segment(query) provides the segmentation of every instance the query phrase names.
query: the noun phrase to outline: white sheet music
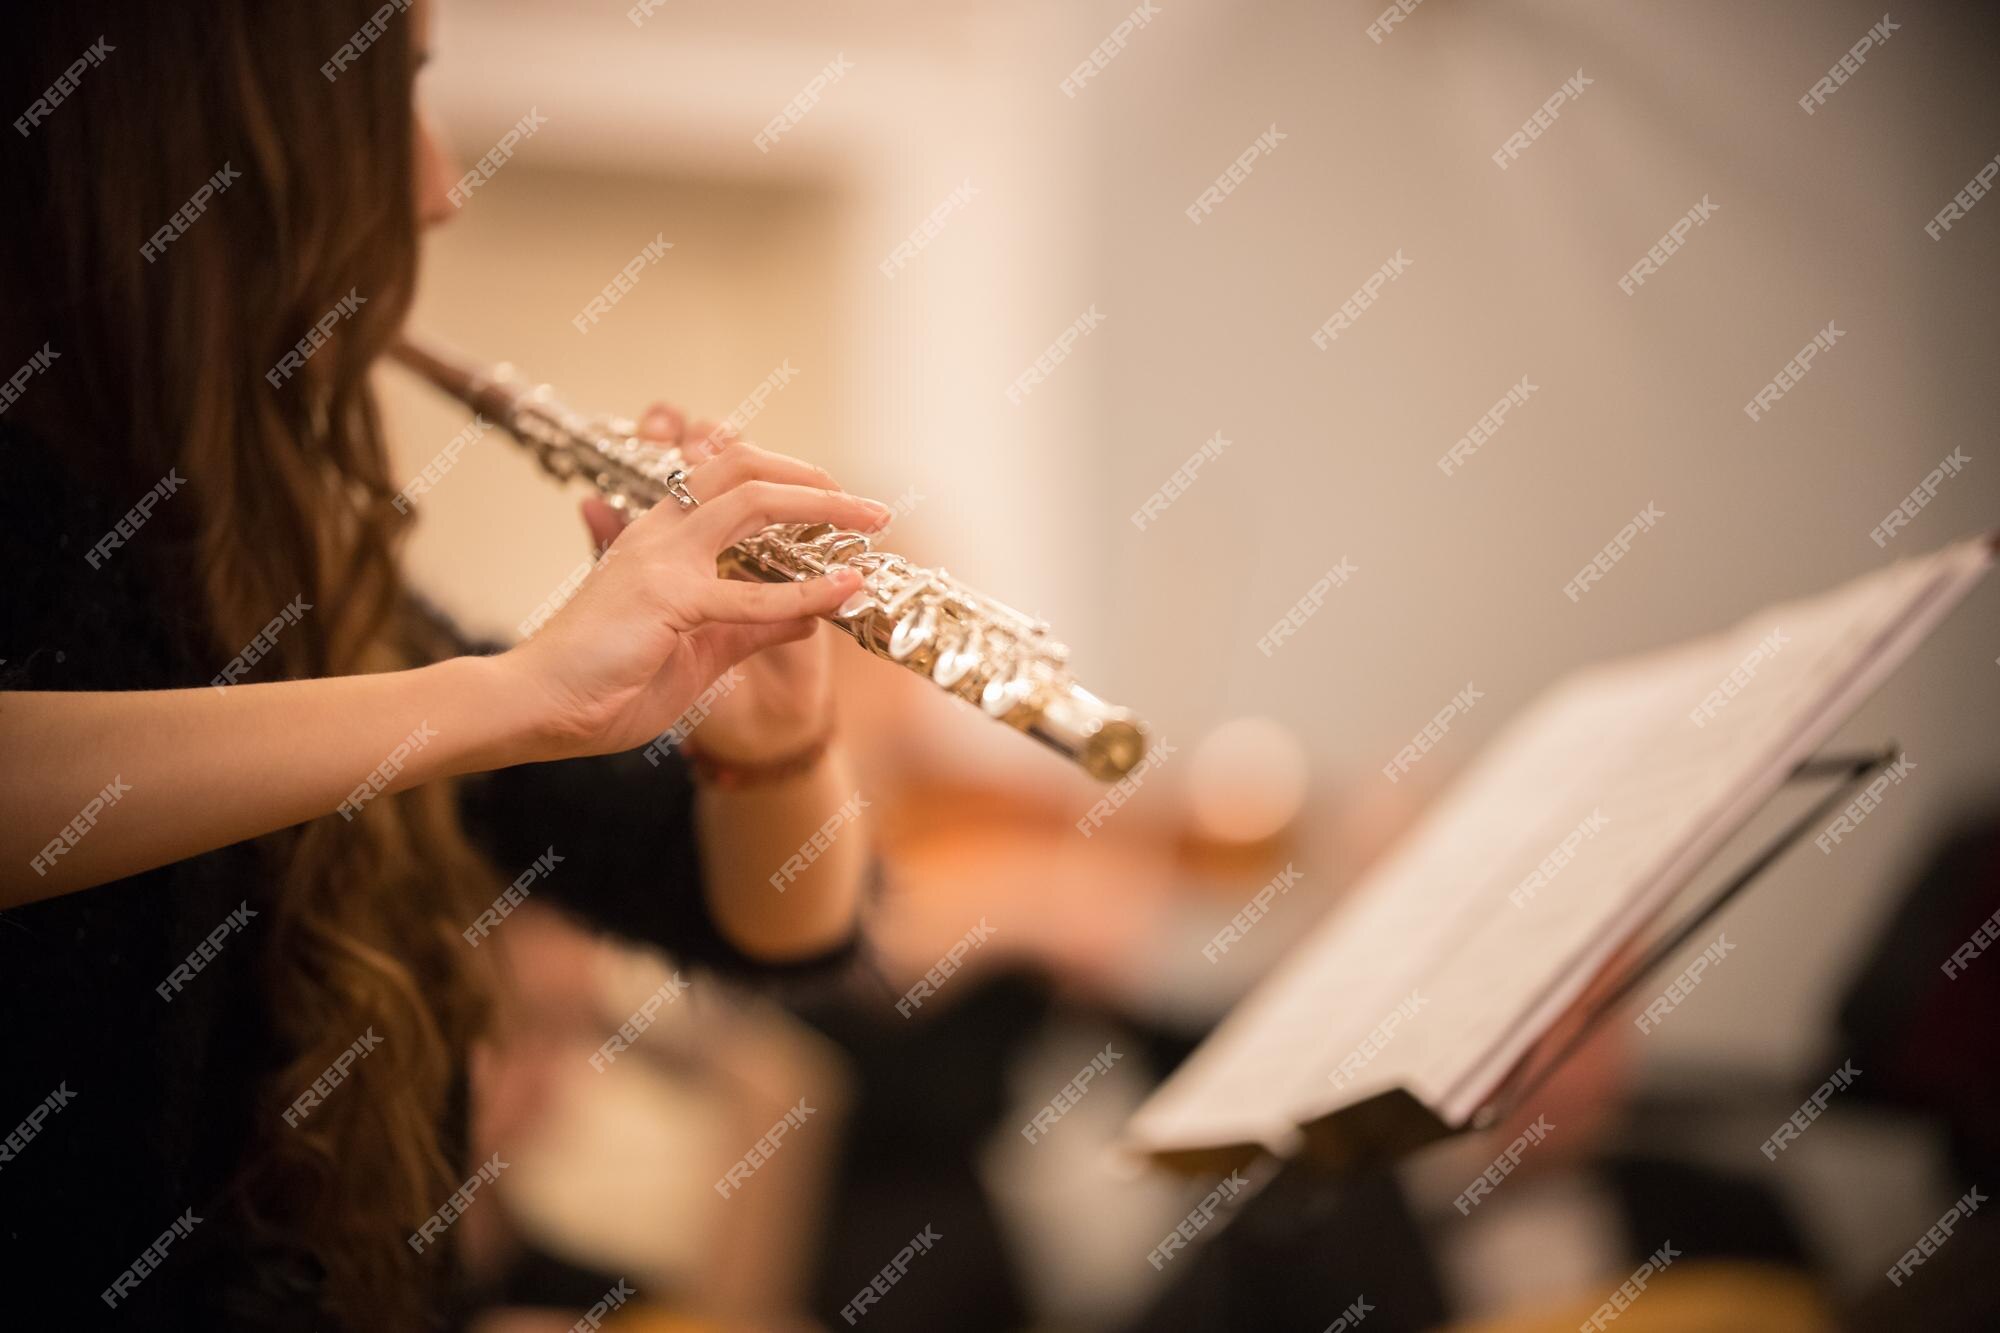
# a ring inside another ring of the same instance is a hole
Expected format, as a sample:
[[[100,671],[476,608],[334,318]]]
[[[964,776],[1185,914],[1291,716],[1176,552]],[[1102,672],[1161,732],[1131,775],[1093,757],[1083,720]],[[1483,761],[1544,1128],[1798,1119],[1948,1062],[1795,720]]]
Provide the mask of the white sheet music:
[[[1712,637],[1576,673],[1550,689],[1495,740],[1386,860],[1227,1019],[1131,1120],[1127,1141],[1142,1151],[1179,1151],[1250,1144],[1288,1153],[1301,1125],[1397,1086],[1410,1092],[1448,1125],[1463,1126],[1611,957],[1646,926],[1723,844],[1981,578],[1993,560],[1993,542],[1982,537],[1891,566],[1812,599],[1778,605]],[[1415,994],[1422,1002],[1370,1051],[1362,1043]],[[1735,673],[1741,678],[1699,724],[1691,715]],[[1762,646],[1752,671],[1738,670]]]

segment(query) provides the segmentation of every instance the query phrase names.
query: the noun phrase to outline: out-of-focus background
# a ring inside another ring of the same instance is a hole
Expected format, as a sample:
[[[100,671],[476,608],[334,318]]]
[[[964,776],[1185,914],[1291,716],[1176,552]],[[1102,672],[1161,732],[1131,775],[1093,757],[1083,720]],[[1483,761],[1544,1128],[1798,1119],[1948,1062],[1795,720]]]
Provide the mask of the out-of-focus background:
[[[540,1081],[541,1139],[516,1205],[524,1235],[584,1271],[620,1272],[682,1314],[772,1327],[838,1313],[918,1229],[893,1208],[899,1169],[962,1211],[969,1313],[919,1295],[930,1256],[863,1314],[870,1327],[1219,1327],[1145,1258],[1205,1190],[1109,1155],[1121,1117],[1506,718],[1569,667],[1699,634],[2000,522],[1994,440],[2000,204],[1981,204],[1933,238],[1924,228],[2000,149],[1993,15],[1974,5],[1901,11],[1810,115],[1798,103],[1885,15],[1861,4],[1609,6],[1572,0],[1417,4],[1240,2],[811,5],[800,0],[440,0],[425,99],[468,168],[531,112],[544,119],[429,243],[415,326],[555,384],[573,405],[628,415],[659,399],[720,419],[772,382],[744,432],[902,510],[889,544],[1052,620],[1093,690],[1138,709],[1189,755],[1145,786],[1107,848],[1060,837],[1096,796],[1092,783],[882,664],[842,657],[843,708],[892,872],[878,995],[693,1008],[668,1071]],[[1620,1100],[1640,1109],[1707,1097],[1705,1115],[1777,1122],[1826,1073],[1839,1006],[1924,867],[2000,798],[2000,634],[1990,587],[1941,629],[1847,728],[1852,743],[1898,739],[1918,770],[1851,846],[1786,858],[1724,921],[1738,951],[1664,1029],[1620,1054]],[[1865,1309],[1883,1270],[1956,1196],[1946,1147],[1911,1121],[1855,1115],[1805,1161],[1730,1156],[1747,1231],[1743,1254],[1808,1274],[1828,1308]],[[468,450],[421,503],[413,574],[469,627],[506,639],[588,554],[574,506],[493,435]],[[1549,1204],[1525,1251],[1431,1236],[1436,1305],[1368,1315],[1382,1327],[1518,1315],[1593,1289],[1591,1206]],[[702,1171],[735,1160],[805,1087],[806,1069],[840,1121],[771,1205],[717,1197]],[[552,986],[617,1021],[665,965],[574,938],[549,920]],[[892,999],[982,919],[995,928],[945,1015],[914,1038]],[[463,414],[385,375],[399,468],[413,476],[461,429]],[[1248,946],[1213,964],[1200,947],[1287,860],[1307,875]],[[1108,1039],[1134,1053],[1042,1143],[1017,1130]],[[1380,766],[1469,681],[1485,693],[1412,781],[1389,787]],[[1665,515],[1590,595],[1573,604],[1561,587],[1649,502]],[[1357,571],[1279,653],[1256,641],[1343,559]],[[1869,533],[1954,450],[1971,460],[1884,549]],[[1523,378],[1537,387],[1494,438],[1447,474],[1438,459]],[[1760,420],[1743,408],[1829,322],[1842,336]],[[1328,348],[1310,336],[1386,262],[1404,269]],[[1684,214],[1714,206],[1666,263],[1628,294],[1618,282]],[[1590,81],[1503,170],[1492,155],[1578,72]],[[737,1062],[737,1100],[694,1095],[672,1061]],[[1143,525],[1132,516],[1216,435],[1228,442]],[[672,245],[595,318],[587,306],[657,239]],[[1044,353],[1083,321],[1058,365]]]

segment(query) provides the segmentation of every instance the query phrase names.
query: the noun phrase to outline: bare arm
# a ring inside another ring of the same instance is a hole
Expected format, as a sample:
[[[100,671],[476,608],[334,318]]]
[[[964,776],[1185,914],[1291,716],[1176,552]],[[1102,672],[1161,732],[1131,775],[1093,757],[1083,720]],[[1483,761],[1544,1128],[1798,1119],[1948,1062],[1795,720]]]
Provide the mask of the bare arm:
[[[870,853],[867,816],[846,756],[836,746],[809,773],[747,790],[703,789],[695,814],[709,891],[708,905],[720,931],[739,949],[770,961],[817,955],[841,944],[853,930]]]
[[[365,819],[371,798],[441,777],[523,762],[547,747],[529,693],[499,659],[462,658],[403,672],[232,687],[98,693],[18,692],[0,694],[0,754],[7,756],[0,784],[0,907],[9,907],[99,884],[334,812]]]
[[[689,514],[657,510],[631,525],[569,603],[534,639],[496,658],[463,658],[402,672],[263,685],[110,693],[0,693],[0,909],[80,889],[337,811],[360,820],[373,796],[443,777],[518,763],[630,749],[673,725],[709,681],[754,652],[803,637],[857,585],[845,576],[783,586],[737,584],[715,578],[714,552],[771,522],[823,522],[870,530],[886,521],[887,509],[828,489],[768,480],[800,466],[744,447],[731,487]],[[816,858],[779,896],[768,878],[839,807],[846,766],[834,751],[810,773],[763,790],[703,794],[698,809],[711,909],[733,944],[764,957],[814,953],[850,930],[866,847],[858,833],[836,852]]]

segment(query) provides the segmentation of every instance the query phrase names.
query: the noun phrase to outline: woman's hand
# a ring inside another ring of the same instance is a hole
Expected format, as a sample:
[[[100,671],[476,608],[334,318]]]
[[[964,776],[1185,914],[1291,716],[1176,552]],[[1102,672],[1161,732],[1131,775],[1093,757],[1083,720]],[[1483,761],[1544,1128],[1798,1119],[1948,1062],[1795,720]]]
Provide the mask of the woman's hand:
[[[820,470],[732,441],[726,433],[688,453],[688,485],[699,507],[658,506],[619,532],[615,514],[594,508],[592,521],[610,550],[574,596],[532,639],[497,657],[462,656],[416,668],[305,680],[162,690],[0,692],[0,753],[36,782],[0,783],[0,910],[106,882],[332,813],[364,819],[374,798],[442,778],[528,762],[632,749],[665,732],[719,675],[755,652],[764,657],[724,702],[740,715],[719,755],[739,758],[731,744],[766,743],[794,727],[823,725],[824,665],[803,641],[859,585],[855,575],[776,585],[719,579],[716,554],[772,522],[825,523],[871,532],[888,523],[888,508],[838,491]],[[865,834],[846,835],[780,895],[767,878],[854,790],[837,748],[806,777],[743,791],[711,790],[697,808],[710,904],[721,932],[740,947],[773,958],[800,958],[837,944],[853,927],[867,846]],[[720,707],[703,729],[726,727]]]
[[[701,425],[684,432],[677,414],[658,407],[647,414],[640,433],[670,443],[685,434],[686,486],[700,504],[692,512],[662,503],[620,529],[618,513],[598,502],[585,504],[586,519],[606,553],[573,598],[534,636],[501,658],[525,685],[552,758],[611,752],[641,746],[672,726],[711,682],[754,653],[760,658],[703,723],[704,739],[729,758],[753,759],[781,752],[817,731],[826,706],[826,670],[814,618],[840,605],[860,584],[849,570],[803,583],[770,585],[719,578],[714,567],[718,552],[772,523],[827,523],[866,532],[880,530],[892,516],[886,505],[845,494],[819,468],[737,441],[732,430]]]

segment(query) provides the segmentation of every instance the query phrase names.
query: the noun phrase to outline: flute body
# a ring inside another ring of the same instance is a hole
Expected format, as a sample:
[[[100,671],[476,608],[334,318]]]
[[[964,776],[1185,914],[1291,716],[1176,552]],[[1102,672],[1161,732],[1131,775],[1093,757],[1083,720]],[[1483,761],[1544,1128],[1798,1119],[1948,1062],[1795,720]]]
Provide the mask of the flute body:
[[[825,525],[780,524],[764,529],[720,554],[717,565],[723,574],[767,582],[799,582],[844,566],[862,574],[862,587],[825,619],[870,653],[924,676],[938,687],[1067,757],[1099,780],[1114,781],[1133,769],[1147,749],[1147,730],[1131,711],[1106,703],[1076,682],[1067,664],[1068,649],[1053,638],[1047,624],[967,587],[941,569],[927,568],[873,546],[866,535]],[[405,338],[392,352],[396,359],[446,393],[489,418],[529,451],[545,472],[559,480],[582,479],[622,511],[639,512],[671,498],[665,479],[682,465],[679,451],[639,439],[627,422],[584,417],[560,402],[548,385],[524,383],[507,364],[478,367],[432,345]]]

